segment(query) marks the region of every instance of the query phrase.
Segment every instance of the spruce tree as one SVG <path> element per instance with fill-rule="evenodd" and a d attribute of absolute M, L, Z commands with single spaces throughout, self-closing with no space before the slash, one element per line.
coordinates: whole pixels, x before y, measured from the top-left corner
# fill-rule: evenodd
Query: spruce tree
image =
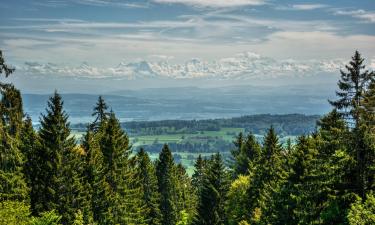
<path fill-rule="evenodd" d="M 350 142 L 349 142 L 351 135 L 348 126 L 343 119 L 342 115 L 335 110 L 332 111 L 317 122 L 320 129 L 314 140 L 317 144 L 318 153 L 316 157 L 316 177 L 311 187 L 314 199 L 315 199 L 316 211 L 320 212 L 319 218 L 315 221 L 326 224 L 343 224 L 347 223 L 345 215 L 349 206 L 352 201 L 354 196 L 352 192 L 355 190 L 355 185 L 353 173 L 355 166 L 355 162 L 349 153 L 348 148 L 350 148 Z"/>
<path fill-rule="evenodd" d="M 315 145 L 315 141 L 311 138 L 306 136 L 300 136 L 294 151 L 289 154 L 290 160 L 292 161 L 290 167 L 290 172 L 286 182 L 282 186 L 280 191 L 275 194 L 272 200 L 274 202 L 272 211 L 269 216 L 269 220 L 274 224 L 312 224 L 315 219 L 319 217 L 319 209 L 316 203 L 320 203 L 315 201 L 318 193 L 314 188 L 316 178 L 317 178 L 315 165 L 316 163 L 316 157 L 318 151 Z"/>
<path fill-rule="evenodd" d="M 145 213 L 145 217 L 147 224 L 152 225 L 160 225 L 161 215 L 159 207 L 160 197 L 158 190 L 157 180 L 156 173 L 154 166 L 151 161 L 147 153 L 146 153 L 142 147 L 136 155 L 136 164 L 137 178 L 140 182 L 140 189 L 142 193 L 142 198 L 145 204 L 146 209 L 144 213 Z"/>
<path fill-rule="evenodd" d="M 110 114 L 110 113 L 107 112 L 108 108 L 108 107 L 103 98 L 101 97 L 103 96 L 99 96 L 97 103 L 93 110 L 94 110 L 92 114 L 95 118 L 94 122 L 91 125 L 94 130 L 98 130 L 99 127 L 101 123 L 107 119 Z"/>
<path fill-rule="evenodd" d="M 254 135 L 253 134 L 249 134 L 242 144 L 240 151 L 236 157 L 234 169 L 235 178 L 239 175 L 246 175 L 250 173 L 253 173 L 254 168 L 257 160 L 259 160 L 261 149 L 261 148 Z"/>
<path fill-rule="evenodd" d="M 197 193 L 199 193 L 201 189 L 203 182 L 203 177 L 205 172 L 205 168 L 206 164 L 201 155 L 202 154 L 199 154 L 195 162 L 194 167 L 194 172 L 192 176 L 192 184 L 194 188 L 195 188 Z"/>
<path fill-rule="evenodd" d="M 29 192 L 23 172 L 24 157 L 19 148 L 19 140 L 9 134 L 4 127 L 3 123 L 0 120 L 0 201 L 4 201 L 8 200 L 15 201 L 24 201 L 28 200 L 28 190 Z"/>
<path fill-rule="evenodd" d="M 173 178 L 176 185 L 175 190 L 176 188 L 176 193 L 175 191 L 176 196 L 175 198 L 177 211 L 180 212 L 178 216 L 178 220 L 181 221 L 183 216 L 187 216 L 188 217 L 188 221 L 192 221 L 191 220 L 195 213 L 197 197 L 196 199 L 196 193 L 192 185 L 192 181 L 191 179 L 186 172 L 186 170 L 182 165 L 180 162 L 174 169 L 174 174 Z"/>
<path fill-rule="evenodd" d="M 346 67 L 347 72 L 340 70 L 341 75 L 341 79 L 338 83 L 339 91 L 336 91 L 336 95 L 340 98 L 338 100 L 330 101 L 331 105 L 338 109 L 344 117 L 354 121 L 354 126 L 358 127 L 360 116 L 360 109 L 364 96 L 365 91 L 367 90 L 370 83 L 374 78 L 375 74 L 365 69 L 364 60 L 361 55 L 357 50 L 352 58 L 352 59 Z"/>
<path fill-rule="evenodd" d="M 282 153 L 282 148 L 277 136 L 273 127 L 271 127 L 268 132 L 265 138 L 261 155 L 259 163 L 254 172 L 251 183 L 250 187 L 247 192 L 248 192 L 248 200 L 249 212 L 248 216 L 253 223 L 258 223 L 262 221 L 267 219 L 264 215 L 267 209 L 272 207 L 272 197 L 279 189 L 282 183 L 286 176 L 283 166 Z"/>
<path fill-rule="evenodd" d="M 34 210 L 35 208 L 35 204 L 37 201 L 38 193 L 34 192 L 38 189 L 34 187 L 38 186 L 38 177 L 37 175 L 41 173 L 38 163 L 39 162 L 37 158 L 38 156 L 38 149 L 40 148 L 39 139 L 36 132 L 34 130 L 32 125 L 32 121 L 30 117 L 27 117 L 23 124 L 22 130 L 20 135 L 21 145 L 20 149 L 25 157 L 25 161 L 23 165 L 23 170 L 27 183 L 30 188 L 30 199 L 31 209 Z M 36 215 L 36 212 L 32 211 L 32 215 Z"/>
<path fill-rule="evenodd" d="M 362 124 L 361 118 L 362 114 L 361 113 L 364 105 L 365 94 L 370 86 L 371 82 L 375 80 L 375 72 L 367 70 L 364 64 L 364 59 L 357 50 L 348 66 L 346 66 L 347 72 L 341 71 L 341 80 L 337 83 L 340 90 L 335 93 L 339 98 L 339 100 L 329 102 L 347 119 L 351 126 L 351 146 L 349 149 L 349 154 L 357 162 L 352 175 L 357 178 L 354 182 L 357 193 L 363 198 L 364 198 L 369 185 L 368 176 L 369 171 L 368 170 L 369 166 L 368 161 L 372 154 L 372 149 L 367 145 L 366 136 L 366 131 Z"/>
<path fill-rule="evenodd" d="M 24 161 L 24 157 L 20 149 L 19 133 L 22 126 L 23 109 L 22 108 L 22 101 L 20 93 L 13 85 L 0 82 L 0 162 L 0 201 L 4 201 L 8 200 L 15 201 L 24 201 L 28 200 L 28 189 L 22 169 Z M 1 49 L 0 51 L 0 75 L 4 73 L 6 78 L 15 70 L 9 67 L 5 62 Z"/>
<path fill-rule="evenodd" d="M 84 174 L 84 182 L 87 187 L 89 191 L 88 199 L 91 203 L 91 208 L 93 216 L 94 221 L 100 223 L 98 224 L 104 223 L 108 206 L 106 202 L 106 196 L 110 191 L 109 185 L 106 181 L 105 177 L 103 161 L 103 155 L 100 148 L 99 143 L 101 132 L 95 133 L 93 132 L 90 126 L 88 125 L 86 133 L 83 138 L 81 145 L 85 152 L 84 159 L 84 163 L 85 167 L 83 172 Z"/>
<path fill-rule="evenodd" d="M 158 182 L 158 188 L 160 195 L 160 211 L 162 215 L 161 222 L 164 225 L 175 225 L 177 221 L 178 211 L 177 213 L 175 194 L 176 191 L 173 176 L 174 164 L 173 157 L 169 149 L 168 145 L 164 145 L 162 150 L 159 155 L 159 158 L 156 165 L 156 171 Z"/>
<path fill-rule="evenodd" d="M 129 158 L 131 153 L 130 149 L 129 140 L 127 134 L 121 129 L 120 124 L 112 111 L 104 127 L 100 138 L 99 145 L 103 155 L 103 171 L 105 178 L 105 180 L 108 184 L 109 189 L 104 199 L 107 210 L 104 223 L 109 224 L 144 224 L 144 219 L 142 214 L 143 206 L 140 192 L 136 188 L 135 171 L 130 167 Z"/>
<path fill-rule="evenodd" d="M 45 115 L 42 115 L 41 122 L 41 127 L 39 131 L 40 143 L 40 147 L 36 152 L 36 162 L 38 174 L 35 174 L 35 179 L 39 182 L 31 188 L 33 188 L 32 192 L 35 193 L 35 200 L 33 212 L 40 213 L 45 211 L 56 210 L 62 215 L 62 224 L 71 224 L 74 219 L 74 215 L 78 210 L 86 207 L 87 203 L 82 195 L 84 194 L 84 187 L 81 182 L 81 173 L 80 175 L 81 166 L 79 162 L 81 153 L 76 151 L 75 146 L 75 140 L 70 135 L 68 116 L 63 108 L 63 102 L 59 94 L 55 92 L 48 102 L 48 107 Z"/>
<path fill-rule="evenodd" d="M 199 196 L 199 200 L 198 204 L 196 217 L 194 219 L 193 224 L 200 225 L 207 225 L 216 224 L 218 225 L 227 223 L 227 217 L 225 213 L 225 204 L 227 192 L 229 188 L 229 178 L 222 159 L 220 154 L 218 153 L 213 156 L 209 163 L 208 167 L 204 176 L 201 193 L 200 191 Z"/>

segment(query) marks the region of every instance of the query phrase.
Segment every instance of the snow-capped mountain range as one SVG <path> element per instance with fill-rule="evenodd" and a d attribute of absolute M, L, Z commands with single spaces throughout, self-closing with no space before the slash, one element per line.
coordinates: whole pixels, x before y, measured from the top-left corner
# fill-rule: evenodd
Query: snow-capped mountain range
<path fill-rule="evenodd" d="M 72 66 L 60 64 L 49 63 L 27 62 L 20 66 L 16 66 L 17 71 L 28 75 L 37 76 L 68 76 L 90 78 L 105 78 L 126 79 L 130 80 L 148 78 L 162 78 L 185 79 L 203 78 L 224 79 L 241 79 L 264 78 L 269 78 L 281 76 L 309 76 L 323 72 L 330 73 L 337 73 L 340 68 L 341 70 L 348 61 L 343 59 L 319 60 L 296 60 L 292 59 L 284 60 L 278 60 L 268 57 L 266 57 L 250 52 L 241 53 L 229 58 L 224 58 L 210 62 L 198 59 L 192 59 L 184 63 L 172 63 L 168 60 L 154 61 L 121 62 L 117 66 L 104 68 L 91 65 L 85 62 L 78 66 Z M 375 67 L 375 59 L 370 60 L 370 67 Z"/>

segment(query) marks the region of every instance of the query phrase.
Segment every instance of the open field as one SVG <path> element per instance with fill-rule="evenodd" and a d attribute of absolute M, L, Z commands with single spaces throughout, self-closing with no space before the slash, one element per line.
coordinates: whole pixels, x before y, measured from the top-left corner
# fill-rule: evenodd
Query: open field
<path fill-rule="evenodd" d="M 148 151 L 151 159 L 156 160 L 163 144 L 167 144 L 171 145 L 178 144 L 182 145 L 187 143 L 194 144 L 205 144 L 213 142 L 222 142 L 226 143 L 230 146 L 238 133 L 244 132 L 244 128 L 222 128 L 218 131 L 203 131 L 192 134 L 187 133 L 185 134 L 172 134 L 131 136 L 130 140 L 132 144 L 134 152 L 138 150 L 141 147 Z M 170 148 L 173 154 L 176 162 L 181 163 L 186 169 L 190 176 L 194 171 L 194 164 L 196 159 L 200 154 L 204 157 L 209 157 L 213 154 L 218 151 L 226 158 L 229 156 L 231 148 L 229 147 L 225 149 L 220 148 L 215 151 L 206 152 L 192 151 L 176 151 L 176 149 Z M 280 142 L 285 143 L 290 138 L 294 142 L 296 136 L 289 135 L 287 136 L 280 137 Z M 85 132 L 77 131 L 73 131 L 72 134 L 77 140 L 81 139 Z M 261 141 L 262 143 L 263 135 L 254 134 L 260 143 Z"/>

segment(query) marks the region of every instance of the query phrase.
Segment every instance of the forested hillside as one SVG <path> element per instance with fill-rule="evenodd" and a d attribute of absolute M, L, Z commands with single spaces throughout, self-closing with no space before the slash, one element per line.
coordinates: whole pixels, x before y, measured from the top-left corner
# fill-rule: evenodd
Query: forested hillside
<path fill-rule="evenodd" d="M 185 134 L 187 133 L 192 134 L 204 131 L 218 131 L 222 128 L 243 128 L 245 132 L 249 132 L 264 135 L 271 124 L 279 135 L 297 135 L 310 133 L 314 131 L 316 127 L 316 122 L 320 117 L 317 115 L 313 116 L 298 114 L 275 115 L 267 114 L 260 114 L 258 115 L 251 115 L 226 119 L 194 120 L 173 120 L 151 121 L 142 121 L 122 122 L 121 125 L 129 134 L 138 136 L 147 135 Z M 78 124 L 73 124 L 71 128 L 82 132 L 87 125 L 83 123 Z"/>
<path fill-rule="evenodd" d="M 235 125 L 245 129 L 234 138 L 234 148 L 227 150 L 232 153 L 227 163 L 219 152 L 206 157 L 200 156 L 195 161 L 193 176 L 189 177 L 183 165 L 175 163 L 170 146 L 163 145 L 156 160 L 152 161 L 147 152 L 142 149 L 134 153 L 126 129 L 130 129 L 130 135 L 139 132 L 155 132 L 166 124 L 177 132 L 179 123 L 169 122 L 155 122 L 155 131 L 143 129 L 142 123 L 122 124 L 101 96 L 93 107 L 92 122 L 87 126 L 81 142 L 77 143 L 73 136 L 62 97 L 56 91 L 50 98 L 46 109 L 40 118 L 40 129 L 34 130 L 31 119 L 23 111 L 21 92 L 5 79 L 15 71 L 5 62 L 0 50 L 1 99 L 0 104 L 0 224 L 15 225 L 99 224 L 108 225 L 122 224 L 179 225 L 314 224 L 375 224 L 375 73 L 366 69 L 362 56 L 357 51 L 341 74 L 336 93 L 337 97 L 329 101 L 333 110 L 317 120 L 317 130 L 307 133 L 300 131 L 299 124 L 305 122 L 304 116 L 285 127 L 278 123 L 266 129 L 259 125 L 274 118 L 270 114 L 252 118 L 258 122 L 248 123 L 248 117 L 225 120 L 206 121 L 206 126 L 216 130 L 215 123 L 222 127 Z M 281 144 L 278 131 L 282 133 L 285 129 L 305 133 L 297 138 L 296 143 Z M 190 121 L 182 126 L 199 131 L 200 122 Z M 265 135 L 261 142 L 253 135 L 257 130 Z M 286 121 L 297 116 L 289 115 L 282 119 Z"/>

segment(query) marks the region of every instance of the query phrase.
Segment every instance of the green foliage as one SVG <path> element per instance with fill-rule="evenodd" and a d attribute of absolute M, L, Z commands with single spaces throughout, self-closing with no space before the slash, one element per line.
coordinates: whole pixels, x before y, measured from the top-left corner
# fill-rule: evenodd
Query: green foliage
<path fill-rule="evenodd" d="M 156 164 L 156 173 L 158 181 L 158 188 L 160 195 L 160 210 L 162 215 L 161 222 L 164 225 L 174 225 L 177 221 L 178 214 L 177 212 L 176 199 L 175 195 L 176 191 L 173 176 L 174 165 L 173 158 L 172 154 L 167 145 L 165 145 L 160 153 L 159 158 Z"/>
<path fill-rule="evenodd" d="M 82 225 L 86 224 L 84 222 L 84 218 L 82 213 L 81 210 L 77 210 L 79 211 L 76 213 L 75 212 L 75 217 L 73 223 L 73 225 Z"/>
<path fill-rule="evenodd" d="M 229 177 L 220 154 L 218 153 L 213 156 L 209 162 L 206 172 L 204 175 L 203 180 L 202 189 L 199 194 L 199 200 L 197 208 L 197 213 L 192 223 L 198 225 L 213 224 L 227 224 L 227 216 L 225 212 L 225 204 L 228 190 L 229 186 Z"/>
<path fill-rule="evenodd" d="M 375 198 L 374 194 L 371 193 L 366 196 L 366 200 L 364 201 L 359 197 L 357 197 L 357 199 L 351 206 L 348 215 L 349 224 L 352 225 L 368 225 L 375 224 Z"/>
<path fill-rule="evenodd" d="M 232 182 L 231 185 L 227 194 L 226 211 L 226 212 L 228 216 L 228 224 L 231 225 L 235 225 L 240 224 L 240 222 L 246 219 L 247 207 L 247 190 L 249 189 L 250 185 L 250 176 L 239 175 L 237 179 Z"/>
<path fill-rule="evenodd" d="M 178 225 L 189 225 L 189 217 L 188 213 L 187 213 L 183 210 L 181 211 L 180 212 L 180 220 L 175 224 Z"/>
<path fill-rule="evenodd" d="M 70 130 L 67 115 L 63 109 L 63 103 L 60 95 L 55 92 L 54 96 L 50 98 L 46 115 L 42 115 L 41 126 L 39 131 L 40 143 L 40 147 L 35 154 L 35 163 L 32 164 L 37 168 L 33 168 L 37 173 L 34 178 L 39 181 L 32 186 L 32 192 L 34 195 L 34 202 L 31 203 L 33 207 L 32 211 L 38 214 L 45 211 L 57 210 L 62 217 L 61 221 L 65 224 L 74 222 L 74 214 L 79 208 L 83 211 L 88 211 L 89 204 L 86 200 L 87 193 L 82 181 L 82 173 L 83 167 L 81 161 L 81 156 L 82 152 L 75 148 L 75 141 L 70 135 Z"/>
<path fill-rule="evenodd" d="M 29 217 L 30 213 L 29 211 L 29 207 L 25 202 L 13 201 L 1 201 L 0 204 L 0 224 L 9 225 L 27 225 L 29 221 Z"/>
<path fill-rule="evenodd" d="M 41 216 L 39 217 L 33 217 L 30 222 L 30 225 L 60 225 L 61 216 L 57 215 L 54 210 L 50 211 L 41 213 Z"/>
<path fill-rule="evenodd" d="M 131 154 L 128 136 L 121 128 L 119 122 L 112 112 L 107 121 L 102 126 L 99 132 L 100 132 L 99 146 L 103 155 L 103 171 L 105 192 L 103 193 L 100 205 L 104 204 L 107 208 L 103 215 L 104 216 L 98 220 L 105 222 L 107 224 L 144 224 L 142 196 L 136 185 L 139 181 L 136 178 L 134 169 L 130 167 L 129 155 Z"/>
<path fill-rule="evenodd" d="M 160 225 L 161 215 L 159 207 L 160 197 L 158 192 L 157 179 L 155 169 L 147 153 L 142 149 L 136 154 L 136 162 L 135 166 L 136 170 L 136 179 L 139 179 L 140 190 L 142 194 L 142 199 L 146 207 L 144 214 L 146 220 L 149 225 Z"/>
<path fill-rule="evenodd" d="M 101 97 L 103 96 L 99 96 L 98 101 L 95 106 L 94 109 L 94 113 L 93 111 L 92 116 L 95 116 L 95 119 L 91 126 L 94 130 L 98 130 L 102 123 L 108 118 L 110 114 L 107 112 L 108 108 L 108 107 L 103 98 Z"/>
<path fill-rule="evenodd" d="M 261 152 L 261 148 L 254 135 L 250 134 L 245 138 L 245 139 L 241 145 L 239 151 L 237 155 L 234 155 L 235 160 L 234 171 L 234 176 L 242 175 L 251 174 L 254 172 L 255 166 L 260 157 Z"/>

